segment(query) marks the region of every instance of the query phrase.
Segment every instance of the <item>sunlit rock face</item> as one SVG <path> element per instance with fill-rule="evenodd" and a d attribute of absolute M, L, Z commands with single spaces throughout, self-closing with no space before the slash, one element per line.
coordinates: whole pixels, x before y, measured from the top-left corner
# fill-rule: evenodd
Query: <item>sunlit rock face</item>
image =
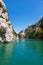
<path fill-rule="evenodd" d="M 19 38 L 24 38 L 25 36 L 25 30 L 22 31 L 18 34 Z"/>
<path fill-rule="evenodd" d="M 8 15 L 6 7 L 3 1 L 1 0 L 0 1 L 0 42 L 10 42 L 16 40 L 16 36 L 14 35 L 14 31 L 11 25 Z"/>

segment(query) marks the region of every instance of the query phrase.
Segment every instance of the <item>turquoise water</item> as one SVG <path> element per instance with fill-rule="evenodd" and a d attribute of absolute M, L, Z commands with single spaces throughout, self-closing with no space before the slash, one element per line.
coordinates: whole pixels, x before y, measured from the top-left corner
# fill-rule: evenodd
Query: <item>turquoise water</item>
<path fill-rule="evenodd" d="M 43 65 L 43 41 L 42 40 L 28 39 L 20 39 L 19 41 L 7 44 L 1 44 L 0 47 L 0 65 Z"/>

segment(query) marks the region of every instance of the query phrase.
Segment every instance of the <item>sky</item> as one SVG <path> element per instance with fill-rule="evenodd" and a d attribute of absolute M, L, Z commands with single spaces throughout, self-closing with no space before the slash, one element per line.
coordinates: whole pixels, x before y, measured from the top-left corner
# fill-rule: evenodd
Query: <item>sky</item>
<path fill-rule="evenodd" d="M 37 22 L 39 20 L 40 20 L 43 15 L 43 0 L 2 0 L 5 2 L 9 16 L 11 23 L 15 31 L 18 33 L 22 30 L 23 30 L 28 27 L 28 26 L 33 24 Z"/>

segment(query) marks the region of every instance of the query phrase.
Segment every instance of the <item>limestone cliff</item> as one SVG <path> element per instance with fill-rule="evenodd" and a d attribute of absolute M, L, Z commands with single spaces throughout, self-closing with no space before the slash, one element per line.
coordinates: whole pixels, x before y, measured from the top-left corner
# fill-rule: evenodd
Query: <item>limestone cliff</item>
<path fill-rule="evenodd" d="M 0 0 L 0 42 L 10 42 L 16 40 L 16 35 L 15 37 L 14 31 L 12 27 L 9 19 L 7 10 L 5 5 L 3 1 L 4 0 Z"/>
<path fill-rule="evenodd" d="M 25 30 L 22 31 L 18 34 L 19 38 L 25 38 Z"/>

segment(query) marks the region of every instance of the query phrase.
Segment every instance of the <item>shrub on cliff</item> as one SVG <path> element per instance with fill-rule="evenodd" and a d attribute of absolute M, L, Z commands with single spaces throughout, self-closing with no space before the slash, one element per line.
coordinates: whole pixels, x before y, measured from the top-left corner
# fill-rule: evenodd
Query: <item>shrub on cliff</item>
<path fill-rule="evenodd" d="M 0 35 L 2 35 L 2 34 L 6 33 L 6 29 L 2 27 L 0 29 Z"/>
<path fill-rule="evenodd" d="M 39 27 L 35 33 L 34 32 L 34 37 L 37 38 L 43 38 L 43 30 L 40 28 Z"/>

